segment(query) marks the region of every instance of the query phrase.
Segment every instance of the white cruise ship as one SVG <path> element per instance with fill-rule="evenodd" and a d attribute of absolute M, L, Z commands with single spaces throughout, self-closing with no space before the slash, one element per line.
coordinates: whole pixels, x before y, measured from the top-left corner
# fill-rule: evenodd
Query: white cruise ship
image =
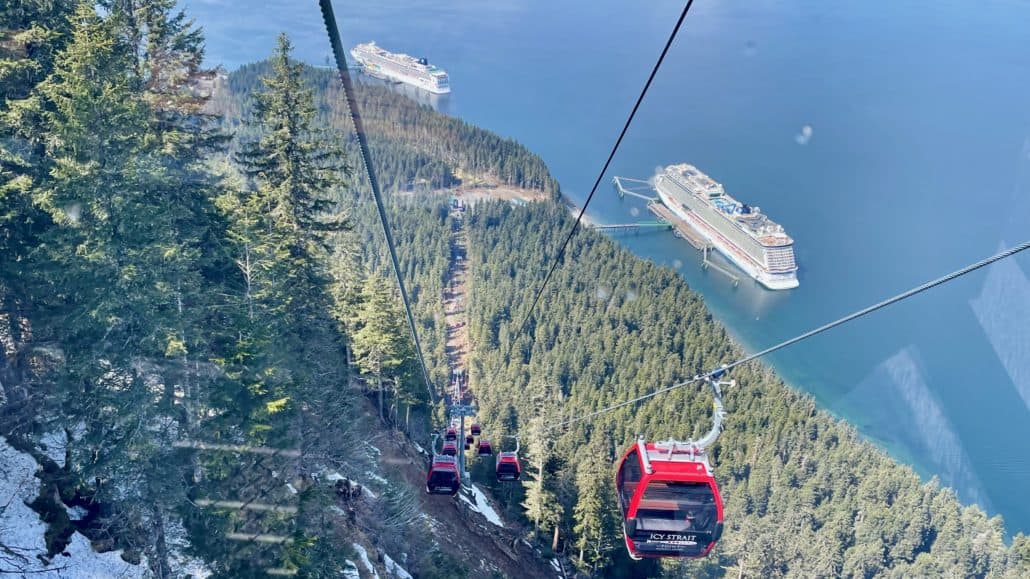
<path fill-rule="evenodd" d="M 449 78 L 444 70 L 428 63 L 427 58 L 417 58 L 401 53 L 392 53 L 378 46 L 373 42 L 356 45 L 350 52 L 354 59 L 361 65 L 364 72 L 375 77 L 407 83 L 436 94 L 445 94 L 450 92 Z"/>
<path fill-rule="evenodd" d="M 661 201 L 679 218 L 705 238 L 712 246 L 765 287 L 772 290 L 791 289 L 799 286 L 792 238 L 787 235 L 782 227 L 761 213 L 758 207 L 750 207 L 725 193 L 722 185 L 692 165 L 681 164 L 665 167 L 655 178 L 655 188 Z"/>

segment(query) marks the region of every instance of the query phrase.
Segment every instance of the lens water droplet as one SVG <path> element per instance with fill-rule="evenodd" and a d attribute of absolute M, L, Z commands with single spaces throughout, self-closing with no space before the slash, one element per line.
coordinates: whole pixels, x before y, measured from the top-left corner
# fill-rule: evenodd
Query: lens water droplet
<path fill-rule="evenodd" d="M 811 125 L 806 124 L 801 128 L 800 133 L 795 136 L 795 141 L 800 145 L 805 145 L 809 142 L 812 137 L 813 133 L 813 129 Z"/>
<path fill-rule="evenodd" d="M 78 223 L 81 218 L 81 213 L 82 207 L 80 203 L 76 202 L 69 205 L 65 208 L 65 213 L 68 219 L 72 223 Z"/>

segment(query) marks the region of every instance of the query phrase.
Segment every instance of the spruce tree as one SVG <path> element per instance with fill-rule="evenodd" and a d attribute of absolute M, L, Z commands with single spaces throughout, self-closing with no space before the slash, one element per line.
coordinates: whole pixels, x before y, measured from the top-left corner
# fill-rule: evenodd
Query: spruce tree
<path fill-rule="evenodd" d="M 352 345 L 357 367 L 375 381 L 375 388 L 378 393 L 380 418 L 385 420 L 384 403 L 386 384 L 391 377 L 396 381 L 398 370 L 404 361 L 406 352 L 403 327 L 398 306 L 390 289 L 390 282 L 384 277 L 373 274 L 366 279 L 362 293 L 362 306 L 357 315 L 352 321 Z"/>
<path fill-rule="evenodd" d="M 292 45 L 286 34 L 281 34 L 271 60 L 272 74 L 261 79 L 266 89 L 255 94 L 254 114 L 264 133 L 258 140 L 244 144 L 238 159 L 247 175 L 257 183 L 261 206 L 269 218 L 267 225 L 292 238 L 294 258 L 302 250 L 315 255 L 327 249 L 328 234 L 345 229 L 348 224 L 328 192 L 339 184 L 346 173 L 342 152 L 323 131 L 317 130 L 312 125 L 315 113 L 312 91 L 302 80 L 303 65 L 291 59 Z"/>

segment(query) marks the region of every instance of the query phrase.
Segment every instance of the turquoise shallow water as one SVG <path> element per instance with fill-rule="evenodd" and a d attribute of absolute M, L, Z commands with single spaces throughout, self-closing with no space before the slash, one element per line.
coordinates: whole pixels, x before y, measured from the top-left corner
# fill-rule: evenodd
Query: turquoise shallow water
<path fill-rule="evenodd" d="M 747 348 L 757 350 L 1030 237 L 1030 2 L 997 0 L 975 3 L 905 0 L 884 5 L 822 0 L 698 0 L 613 166 L 612 174 L 646 178 L 661 164 L 690 161 L 712 175 L 740 200 L 760 206 L 795 238 L 802 287 L 789 292 L 770 293 L 746 282 L 736 289 L 722 275 L 697 268 L 698 253 L 665 233 L 619 238 L 636 253 L 676 268 Z M 845 418 L 899 458 L 957 488 L 962 498 L 1004 515 L 1010 532 L 1030 529 L 1030 392 L 1030 255 L 1006 262 L 773 356 L 768 360 L 788 382 L 815 395 L 824 407 Z M 387 1 L 336 4 L 347 46 L 372 39 L 392 50 L 424 55 L 450 72 L 454 94 L 429 101 L 439 109 L 521 141 L 543 156 L 572 199 L 582 202 L 681 6 L 673 2 L 566 1 Z M 328 49 L 317 8 L 276 0 L 227 16 L 229 1 L 197 0 L 184 3 L 208 31 L 208 60 L 232 66 L 266 56 L 279 29 L 292 34 L 301 58 L 324 65 Z M 590 208 L 595 220 L 613 223 L 650 218 L 639 201 L 619 199 L 606 184 Z M 812 127 L 810 139 L 799 138 L 805 125 Z"/>

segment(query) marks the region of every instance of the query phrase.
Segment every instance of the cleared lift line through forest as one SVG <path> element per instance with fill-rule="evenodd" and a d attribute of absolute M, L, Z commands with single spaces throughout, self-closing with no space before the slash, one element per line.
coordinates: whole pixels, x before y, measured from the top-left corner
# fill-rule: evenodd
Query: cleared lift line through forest
<path fill-rule="evenodd" d="M 451 377 L 450 390 L 448 394 L 449 410 L 471 409 L 474 405 L 474 397 L 468 386 L 467 357 L 469 351 L 468 330 L 466 315 L 468 272 L 467 252 L 468 242 L 464 224 L 465 205 L 456 197 L 452 204 L 450 213 L 452 228 L 450 234 L 448 276 L 443 297 L 445 312 L 446 344 L 445 348 Z M 466 473 L 463 448 L 466 434 L 464 420 L 467 412 L 458 412 L 459 417 L 451 414 L 448 421 L 458 429 L 458 439 L 460 472 Z"/>

